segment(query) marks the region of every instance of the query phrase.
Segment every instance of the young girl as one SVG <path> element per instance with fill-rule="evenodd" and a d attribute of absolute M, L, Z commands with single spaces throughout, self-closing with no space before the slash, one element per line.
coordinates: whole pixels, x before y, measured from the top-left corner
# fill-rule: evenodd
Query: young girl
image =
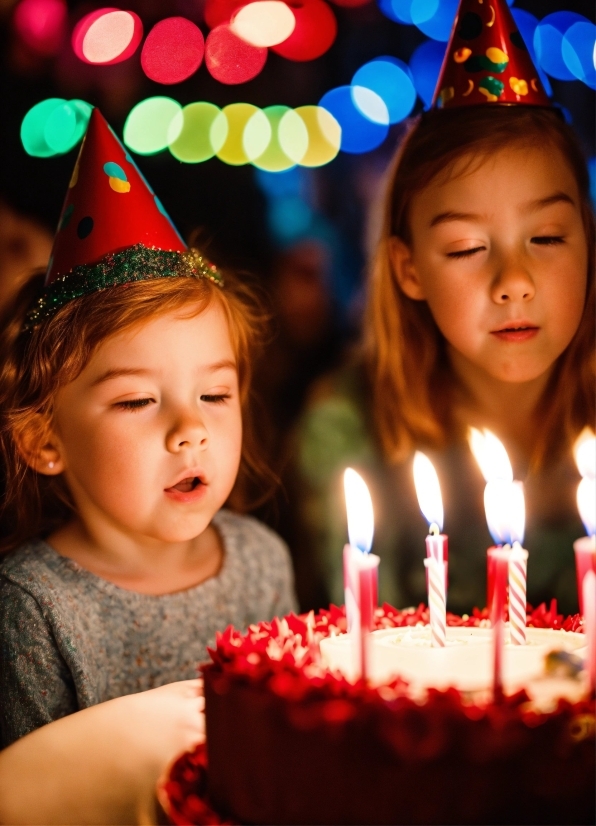
<path fill-rule="evenodd" d="M 595 427 L 593 229 L 587 168 L 576 138 L 554 109 L 523 105 L 501 106 L 493 102 L 459 107 L 432 111 L 415 120 L 389 172 L 381 236 L 369 283 L 363 360 L 334 377 L 332 393 L 318 394 L 302 422 L 298 457 L 308 493 L 302 509 L 318 541 L 332 598 L 341 599 L 341 542 L 346 533 L 341 504 L 340 473 L 347 463 L 359 465 L 372 488 L 377 527 L 375 550 L 383 556 L 382 597 L 408 604 L 426 600 L 423 564 L 425 527 L 413 489 L 411 458 L 415 449 L 426 450 L 438 468 L 445 505 L 446 531 L 450 538 L 448 607 L 462 612 L 485 603 L 485 551 L 490 543 L 482 501 L 484 483 L 466 444 L 469 426 L 492 429 L 506 445 L 517 477 L 525 482 L 527 512 L 528 598 L 532 603 L 558 596 L 564 609 L 577 611 L 572 541 L 583 533 L 574 499 L 578 478 L 571 453 L 574 440 L 585 426 Z M 445 71 L 471 54 L 472 42 L 448 46 Z M 448 102 L 459 86 L 442 81 Z M 488 11 L 474 4 L 472 17 Z M 338 515 L 332 522 L 322 511 Z"/>
<path fill-rule="evenodd" d="M 0 563 L 0 720 L 3 746 L 47 722 L 111 698 L 194 677 L 217 631 L 231 624 L 242 627 L 292 610 L 295 606 L 288 552 L 278 537 L 254 520 L 222 510 L 240 473 L 252 472 L 259 465 L 246 418 L 252 355 L 262 330 L 263 316 L 251 292 L 229 273 L 222 288 L 220 275 L 193 252 L 156 251 L 154 243 L 111 252 L 113 222 L 102 223 L 97 213 L 94 223 L 103 227 L 107 256 L 54 281 L 35 306 L 36 280 L 21 292 L 3 326 L 0 401 L 6 480 L 5 517 L 11 522 L 2 547 L 10 552 Z M 119 208 L 122 193 L 106 181 L 98 181 L 110 210 Z M 107 129 L 95 118 L 90 127 L 81 160 L 95 147 L 93 127 L 107 140 Z M 141 190 L 145 185 L 129 162 L 126 181 Z M 115 149 L 122 170 L 128 162 L 120 145 L 108 154 L 113 171 Z M 161 216 L 144 214 L 143 233 Z M 81 161 L 77 187 L 83 186 L 85 163 Z M 53 262 L 60 260 L 60 233 Z"/>

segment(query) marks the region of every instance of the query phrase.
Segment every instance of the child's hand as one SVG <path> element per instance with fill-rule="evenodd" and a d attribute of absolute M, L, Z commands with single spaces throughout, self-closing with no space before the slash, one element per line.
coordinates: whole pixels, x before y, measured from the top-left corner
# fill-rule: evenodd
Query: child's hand
<path fill-rule="evenodd" d="M 115 699 L 81 711 L 51 723 L 27 735 L 0 753 L 0 823 L 29 824 L 89 824 L 130 823 L 149 822 L 157 781 L 179 754 L 192 748 L 204 739 L 202 681 L 197 679 L 175 683 L 144 692 Z"/>

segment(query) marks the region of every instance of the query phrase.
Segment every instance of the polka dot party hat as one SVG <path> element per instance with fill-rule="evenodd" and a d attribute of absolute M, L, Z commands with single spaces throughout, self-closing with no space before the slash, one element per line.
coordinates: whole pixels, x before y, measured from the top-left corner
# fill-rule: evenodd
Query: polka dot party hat
<path fill-rule="evenodd" d="M 506 0 L 461 0 L 450 38 L 433 101 L 433 107 L 446 109 L 483 104 L 528 105 L 550 107 L 551 103 L 544 89 L 526 46 L 514 21 Z"/>
<path fill-rule="evenodd" d="M 46 276 L 44 292 L 29 315 L 27 327 L 33 327 L 72 300 L 95 291 L 129 282 L 166 277 L 206 277 L 221 285 L 221 277 L 217 270 L 196 251 L 187 247 L 171 220 L 123 145 L 96 107 L 92 113 L 67 191 Z"/>

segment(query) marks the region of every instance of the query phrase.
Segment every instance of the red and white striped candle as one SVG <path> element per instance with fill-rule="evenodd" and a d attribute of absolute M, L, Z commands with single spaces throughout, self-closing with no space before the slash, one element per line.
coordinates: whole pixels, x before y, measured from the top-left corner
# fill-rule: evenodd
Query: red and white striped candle
<path fill-rule="evenodd" d="M 514 542 L 511 550 L 508 573 L 509 589 L 509 609 L 510 637 L 513 645 L 526 645 L 526 615 L 527 565 L 528 553 L 518 542 Z"/>
<path fill-rule="evenodd" d="M 446 604 L 445 581 L 445 564 L 430 556 L 424 562 L 428 576 L 428 601 L 430 617 L 431 635 L 431 647 L 446 647 Z"/>

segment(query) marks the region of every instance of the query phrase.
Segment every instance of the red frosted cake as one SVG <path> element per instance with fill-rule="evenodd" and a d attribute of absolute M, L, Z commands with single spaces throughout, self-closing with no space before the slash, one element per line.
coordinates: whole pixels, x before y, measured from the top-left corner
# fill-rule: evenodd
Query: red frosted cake
<path fill-rule="evenodd" d="M 287 618 L 252 626 L 245 635 L 230 628 L 218 638 L 211 663 L 204 666 L 207 744 L 178 759 L 163 790 L 170 819 L 176 823 L 334 824 L 463 823 L 594 823 L 595 808 L 594 698 L 588 696 L 586 674 L 581 670 L 582 624 L 579 616 L 564 619 L 544 606 L 528 615 L 528 643 L 521 655 L 512 645 L 505 659 L 505 699 L 494 705 L 486 679 L 485 654 L 490 648 L 487 613 L 475 611 L 472 617 L 448 615 L 448 648 L 432 650 L 427 640 L 428 609 L 399 611 L 386 605 L 375 612 L 370 682 L 354 681 L 345 657 L 345 614 L 335 606 L 315 616 Z M 434 674 L 454 674 L 433 686 L 427 675 Z"/>

